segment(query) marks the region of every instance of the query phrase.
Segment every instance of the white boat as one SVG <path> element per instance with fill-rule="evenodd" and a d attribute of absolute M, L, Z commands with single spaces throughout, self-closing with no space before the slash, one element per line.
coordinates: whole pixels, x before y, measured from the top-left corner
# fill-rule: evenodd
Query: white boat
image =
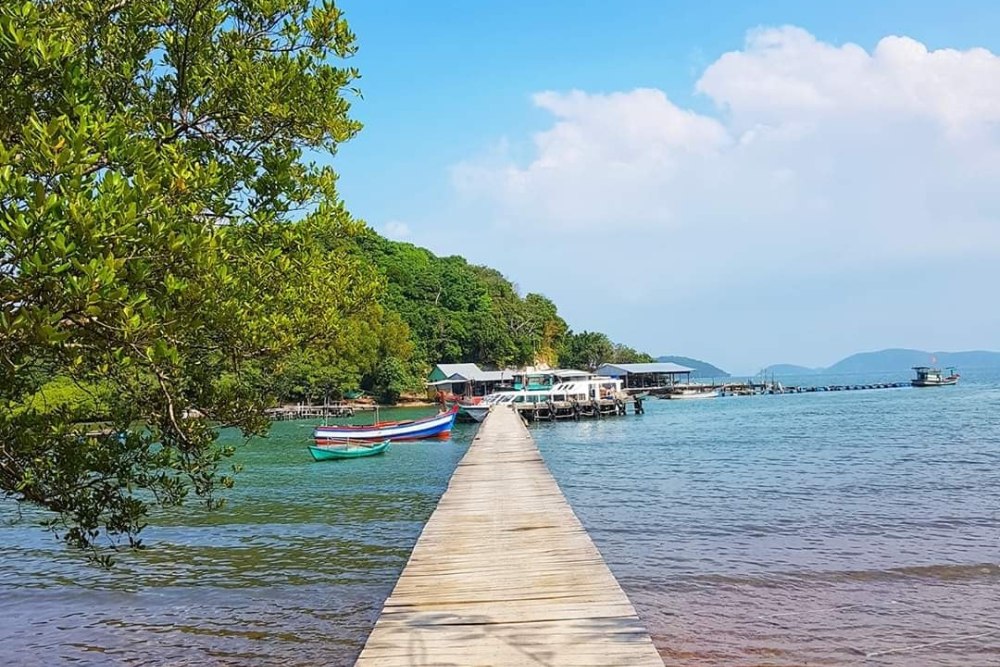
<path fill-rule="evenodd" d="M 718 391 L 713 389 L 695 388 L 684 388 L 682 389 L 676 389 L 664 395 L 665 398 L 673 400 L 683 399 L 687 400 L 692 399 L 713 399 L 719 396 Z"/>
<path fill-rule="evenodd" d="M 483 402 L 475 404 L 469 404 L 459 403 L 459 416 L 463 415 L 476 422 L 482 422 L 489 412 L 492 406 Z"/>
<path fill-rule="evenodd" d="M 570 406 L 574 404 L 597 405 L 623 400 L 626 396 L 622 380 L 571 369 L 556 369 L 519 374 L 515 376 L 513 388 L 494 392 L 486 396 L 476 407 L 480 409 L 498 405 L 508 405 L 516 407 L 534 404 L 551 404 L 561 406 Z"/>
<path fill-rule="evenodd" d="M 314 427 L 313 435 L 317 445 L 350 441 L 418 440 L 432 438 L 449 438 L 458 410 L 457 406 L 434 416 L 416 420 L 380 422 L 370 425 L 327 425 Z"/>

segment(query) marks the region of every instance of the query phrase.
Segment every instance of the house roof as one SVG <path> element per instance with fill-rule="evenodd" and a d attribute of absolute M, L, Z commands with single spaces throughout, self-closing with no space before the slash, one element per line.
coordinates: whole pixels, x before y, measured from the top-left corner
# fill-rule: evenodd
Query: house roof
<path fill-rule="evenodd" d="M 570 377 L 587 376 L 591 374 L 583 370 L 572 369 L 548 369 L 544 370 L 539 370 L 522 374 L 530 377 L 545 376 Z"/>
<path fill-rule="evenodd" d="M 668 362 L 660 363 L 637 363 L 615 364 L 603 364 L 597 369 L 597 373 L 606 374 L 610 371 L 618 371 L 619 374 L 673 374 L 694 372 L 694 369 Z"/>
<path fill-rule="evenodd" d="M 481 382 L 499 382 L 503 380 L 509 380 L 513 378 L 514 372 L 509 370 L 502 371 L 481 371 L 474 379 Z"/>
<path fill-rule="evenodd" d="M 474 363 L 459 363 L 455 364 L 437 364 L 435 368 L 439 369 L 444 376 L 449 378 L 455 375 L 458 375 L 465 379 L 473 379 L 479 376 L 482 372 L 480 368 Z"/>

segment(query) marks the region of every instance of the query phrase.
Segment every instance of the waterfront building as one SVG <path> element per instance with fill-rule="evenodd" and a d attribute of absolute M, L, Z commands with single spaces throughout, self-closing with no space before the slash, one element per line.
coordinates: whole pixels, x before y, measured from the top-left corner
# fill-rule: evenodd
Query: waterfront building
<path fill-rule="evenodd" d="M 428 377 L 427 386 L 435 391 L 440 391 L 457 396 L 475 397 L 489 394 L 505 383 L 510 384 L 513 380 L 516 371 L 508 370 L 483 370 L 473 363 L 460 363 L 458 364 L 439 364 L 435 365 Z"/>
<path fill-rule="evenodd" d="M 656 363 L 643 363 L 603 364 L 596 369 L 596 374 L 622 380 L 625 389 L 652 389 L 668 387 L 684 384 L 690 384 L 691 378 L 694 369 L 670 362 L 658 362 Z"/>

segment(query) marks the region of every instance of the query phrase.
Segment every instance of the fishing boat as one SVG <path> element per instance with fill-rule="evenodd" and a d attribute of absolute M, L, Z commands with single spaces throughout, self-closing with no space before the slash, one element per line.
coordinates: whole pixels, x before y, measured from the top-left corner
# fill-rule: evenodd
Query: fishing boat
<path fill-rule="evenodd" d="M 956 385 L 960 377 L 953 367 L 948 369 L 949 375 L 945 376 L 940 369 L 931 368 L 931 367 L 918 366 L 913 368 L 917 375 L 915 379 L 911 380 L 912 387 L 931 387 Z"/>
<path fill-rule="evenodd" d="M 347 440 L 355 441 L 414 440 L 433 438 L 447 438 L 452 430 L 459 407 L 454 405 L 451 409 L 434 416 L 417 420 L 375 422 L 371 425 L 353 426 L 340 425 L 318 426 L 314 429 L 313 436 L 318 446 L 330 442 L 338 443 Z"/>
<path fill-rule="evenodd" d="M 376 444 L 346 441 L 314 446 L 309 446 L 310 453 L 315 461 L 336 460 L 349 459 L 372 456 L 383 454 L 388 450 L 390 443 L 389 439 Z"/>

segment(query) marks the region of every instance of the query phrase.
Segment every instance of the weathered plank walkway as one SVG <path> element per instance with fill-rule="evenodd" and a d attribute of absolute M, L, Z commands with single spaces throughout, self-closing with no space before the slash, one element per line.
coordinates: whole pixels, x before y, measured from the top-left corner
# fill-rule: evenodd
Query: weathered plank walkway
<path fill-rule="evenodd" d="M 356 664 L 362 667 L 445 665 L 646 666 L 663 664 L 637 614 L 563 496 L 520 418 L 511 409 L 495 408 L 481 426 L 475 440 L 455 471 L 449 486 L 424 529 Z"/>

